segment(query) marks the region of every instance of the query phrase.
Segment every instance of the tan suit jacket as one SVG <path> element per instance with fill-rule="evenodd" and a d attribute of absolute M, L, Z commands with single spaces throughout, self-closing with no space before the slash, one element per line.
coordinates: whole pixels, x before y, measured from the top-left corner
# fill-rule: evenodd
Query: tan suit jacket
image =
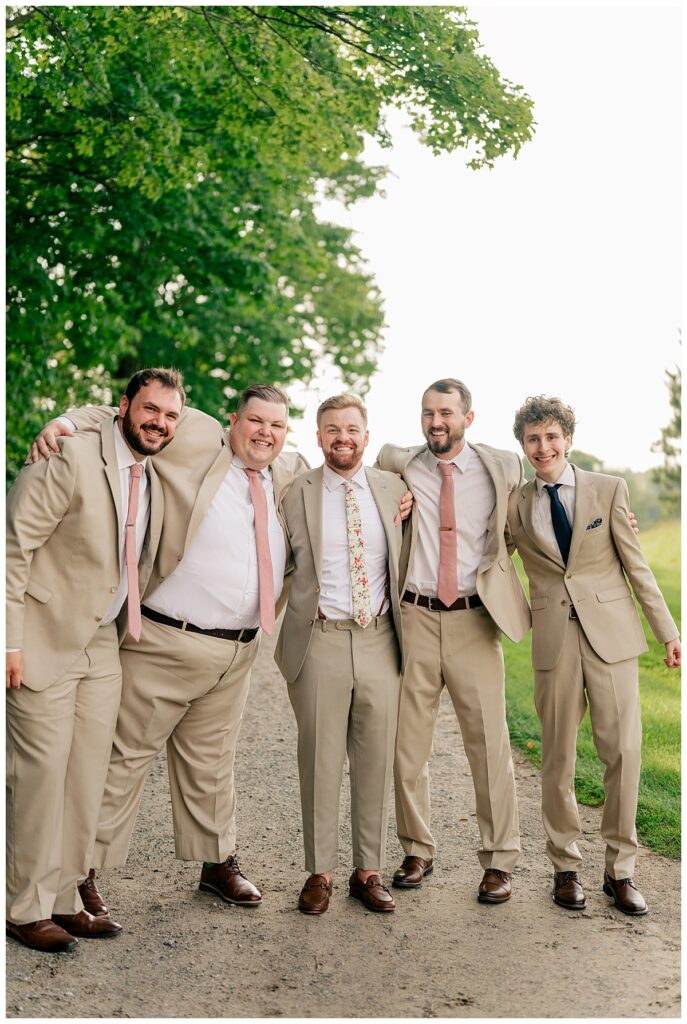
<path fill-rule="evenodd" d="M 559 554 L 543 550 L 534 527 L 536 483 L 532 480 L 512 494 L 509 501 L 508 522 L 511 539 L 521 555 L 529 581 L 533 624 L 532 666 L 539 671 L 553 669 L 560 659 L 571 603 L 575 608 L 582 628 L 592 648 L 604 662 L 613 663 L 637 656 L 648 649 L 628 580 L 657 639 L 663 644 L 678 637 L 678 630 L 640 548 L 639 542 L 628 521 L 629 497 L 626 482 L 620 478 L 574 468 L 576 485 L 574 522 L 567 568 Z"/>
<path fill-rule="evenodd" d="M 307 656 L 318 611 L 322 567 L 323 471 L 321 467 L 297 477 L 284 502 L 287 530 L 295 563 L 286 610 L 274 657 L 287 682 L 293 682 L 297 677 Z M 401 619 L 399 598 L 402 527 L 394 522 L 398 514 L 399 502 L 406 489 L 402 481 L 393 475 L 366 467 L 365 473 L 382 521 L 388 543 L 391 610 L 400 646 L 401 634 Z"/>
<path fill-rule="evenodd" d="M 96 430 L 68 440 L 50 460 L 23 467 L 7 499 L 7 647 L 21 649 L 24 654 L 24 686 L 39 692 L 57 680 L 90 642 L 112 602 L 120 581 L 119 533 L 123 511 L 112 427 L 113 418 L 110 413 Z M 163 513 L 163 493 L 150 459 L 146 465 L 151 487 L 151 515 L 139 566 L 139 585 L 142 592 L 147 584 L 160 537 Z M 121 612 L 121 633 L 126 623 L 126 604 Z"/>
<path fill-rule="evenodd" d="M 499 629 L 515 642 L 520 641 L 530 629 L 531 620 L 529 606 L 506 546 L 505 533 L 508 495 L 522 483 L 524 476 L 520 459 L 513 453 L 478 444 L 470 446 L 480 458 L 495 486 L 496 504 L 488 526 L 486 545 L 478 571 L 476 589 L 486 608 Z M 381 450 L 375 464 L 379 468 L 400 474 L 409 486 L 406 470 L 412 459 L 427 449 L 426 445 L 407 447 L 385 445 Z M 405 588 L 417 541 L 419 508 L 414 504 L 411 519 L 411 527 L 404 539 L 401 569 L 401 593 Z"/>
<path fill-rule="evenodd" d="M 155 465 L 165 497 L 165 514 L 158 552 L 143 599 L 154 591 L 171 574 L 183 557 L 231 464 L 233 453 L 229 443 L 229 429 L 225 430 L 217 420 L 195 409 L 185 407 L 180 417 L 173 442 L 155 457 Z M 282 499 L 296 475 L 309 468 L 307 461 L 299 453 L 282 453 L 271 463 L 276 507 L 283 527 Z M 90 408 L 70 411 L 68 415 L 79 430 L 90 428 L 113 410 Z M 283 593 L 276 607 L 279 613 L 287 595 Z"/>

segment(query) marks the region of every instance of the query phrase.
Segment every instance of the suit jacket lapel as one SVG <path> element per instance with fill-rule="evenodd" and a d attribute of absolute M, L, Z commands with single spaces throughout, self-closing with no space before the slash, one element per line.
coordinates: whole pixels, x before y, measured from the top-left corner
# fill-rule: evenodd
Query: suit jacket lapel
<path fill-rule="evenodd" d="M 584 537 L 592 508 L 595 490 L 594 486 L 593 475 L 580 470 L 574 467 L 575 477 L 575 504 L 574 521 L 568 560 L 569 566 L 572 562 L 579 549 L 581 542 Z"/>
<path fill-rule="evenodd" d="M 147 464 L 147 473 L 150 489 L 150 515 L 148 528 L 139 564 L 139 574 L 141 586 L 141 594 L 145 591 L 152 569 L 154 557 L 158 547 L 162 528 L 164 505 L 163 490 L 150 458 Z"/>
<path fill-rule="evenodd" d="M 499 461 L 480 445 L 473 445 L 468 443 L 468 445 L 480 459 L 491 478 L 494 485 L 496 497 L 494 509 L 487 525 L 487 537 L 479 571 L 483 571 L 494 562 L 498 554 L 500 535 L 504 533 L 506 512 L 507 487 L 503 467 Z M 458 523 L 458 532 L 460 528 Z"/>
<path fill-rule="evenodd" d="M 124 514 L 121 491 L 119 468 L 116 455 L 113 430 L 118 428 L 113 426 L 113 420 L 109 419 L 100 426 L 101 440 L 101 449 L 106 478 L 111 492 L 115 510 L 117 525 L 116 543 L 118 552 L 118 560 L 121 566 L 121 553 L 119 540 L 124 529 Z"/>
<path fill-rule="evenodd" d="M 390 496 L 384 478 L 374 474 L 370 474 L 366 467 L 365 474 L 372 494 L 381 518 L 387 540 L 390 555 L 396 551 L 396 529 L 394 525 L 394 520 L 398 511 L 398 505 Z M 389 557 L 390 564 L 393 558 Z"/>
<path fill-rule="evenodd" d="M 212 466 L 206 475 L 200 488 L 192 510 L 188 528 L 184 542 L 184 552 L 206 513 L 214 495 L 231 465 L 233 454 L 229 445 L 225 443 Z"/>
<path fill-rule="evenodd" d="M 322 533 L 323 475 L 321 466 L 305 483 L 303 489 L 303 501 L 307 528 L 317 580 L 321 585 L 322 563 Z"/>

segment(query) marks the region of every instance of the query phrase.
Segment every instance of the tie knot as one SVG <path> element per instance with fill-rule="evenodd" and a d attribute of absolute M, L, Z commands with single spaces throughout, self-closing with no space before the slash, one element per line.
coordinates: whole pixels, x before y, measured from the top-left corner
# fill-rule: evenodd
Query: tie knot
<path fill-rule="evenodd" d="M 445 477 L 452 476 L 454 464 L 451 462 L 439 461 L 438 466 L 440 474 Z"/>
<path fill-rule="evenodd" d="M 135 463 L 130 466 L 130 476 L 134 478 L 140 478 L 143 472 L 143 468 L 141 464 Z"/>
<path fill-rule="evenodd" d="M 550 485 L 546 484 L 544 486 L 547 491 L 551 497 L 557 496 L 558 489 L 562 486 L 558 483 L 554 485 Z"/>
<path fill-rule="evenodd" d="M 256 477 L 260 475 L 260 471 L 252 468 L 245 467 L 244 470 L 246 474 L 247 474 L 249 478 Z"/>

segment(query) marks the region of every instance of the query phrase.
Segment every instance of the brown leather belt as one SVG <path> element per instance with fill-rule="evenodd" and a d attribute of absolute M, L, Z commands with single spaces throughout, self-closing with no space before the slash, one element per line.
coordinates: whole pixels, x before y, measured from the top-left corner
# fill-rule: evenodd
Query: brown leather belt
<path fill-rule="evenodd" d="M 140 606 L 142 615 L 152 620 L 181 630 L 244 643 L 252 641 L 258 633 L 258 628 L 246 628 L 238 630 L 220 629 L 203 629 L 187 621 L 173 619 L 144 606 Z"/>
<path fill-rule="evenodd" d="M 437 598 L 419 595 L 407 590 L 403 595 L 402 600 L 433 611 L 444 611 L 463 610 L 483 606 L 483 602 L 477 594 L 466 597 L 459 597 L 452 605 L 447 606 Z"/>

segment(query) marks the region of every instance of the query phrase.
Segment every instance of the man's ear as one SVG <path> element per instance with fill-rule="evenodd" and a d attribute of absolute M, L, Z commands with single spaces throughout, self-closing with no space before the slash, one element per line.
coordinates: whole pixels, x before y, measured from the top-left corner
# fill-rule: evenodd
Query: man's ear
<path fill-rule="evenodd" d="M 237 416 L 236 413 L 231 412 L 229 418 L 230 423 L 230 427 L 234 426 L 237 420 Z"/>
<path fill-rule="evenodd" d="M 119 416 L 123 418 L 126 414 L 127 410 L 129 406 L 129 401 L 125 394 L 124 396 L 121 397 L 119 405 Z"/>

